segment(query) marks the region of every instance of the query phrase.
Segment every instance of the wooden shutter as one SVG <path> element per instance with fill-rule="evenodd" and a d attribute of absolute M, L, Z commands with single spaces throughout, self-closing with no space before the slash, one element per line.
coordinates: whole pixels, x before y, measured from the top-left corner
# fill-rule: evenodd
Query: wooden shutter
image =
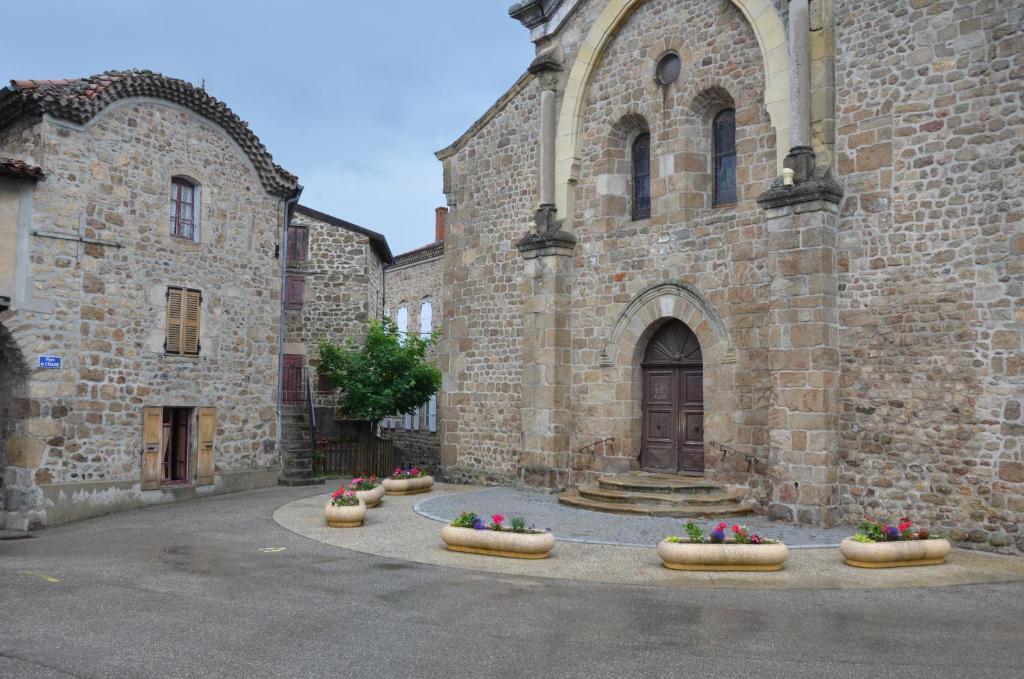
<path fill-rule="evenodd" d="M 184 290 L 180 288 L 168 288 L 167 295 L 166 332 L 165 351 L 169 354 L 182 354 L 182 319 Z"/>
<path fill-rule="evenodd" d="M 214 484 L 214 439 L 216 431 L 216 408 L 202 407 L 197 409 L 198 432 L 197 473 L 196 486 L 210 485 Z"/>
<path fill-rule="evenodd" d="M 161 407 L 145 407 L 144 412 L 143 435 L 143 447 L 141 465 L 141 490 L 154 490 L 160 488 L 160 474 L 163 428 L 163 413 Z"/>
<path fill-rule="evenodd" d="M 199 355 L 201 293 L 196 290 L 184 290 L 184 310 L 182 328 L 182 337 L 183 353 L 187 355 Z"/>
<path fill-rule="evenodd" d="M 300 276 L 286 276 L 285 304 L 285 308 L 291 310 L 299 310 L 303 308 L 304 286 L 304 277 Z"/>

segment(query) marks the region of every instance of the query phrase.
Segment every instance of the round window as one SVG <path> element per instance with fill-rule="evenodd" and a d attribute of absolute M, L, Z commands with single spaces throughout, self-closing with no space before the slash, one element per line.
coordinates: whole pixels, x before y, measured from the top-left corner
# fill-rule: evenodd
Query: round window
<path fill-rule="evenodd" d="M 678 54 L 671 52 L 662 57 L 659 61 L 656 68 L 656 79 L 659 84 L 667 86 L 673 83 L 679 77 L 681 70 L 681 60 Z"/>

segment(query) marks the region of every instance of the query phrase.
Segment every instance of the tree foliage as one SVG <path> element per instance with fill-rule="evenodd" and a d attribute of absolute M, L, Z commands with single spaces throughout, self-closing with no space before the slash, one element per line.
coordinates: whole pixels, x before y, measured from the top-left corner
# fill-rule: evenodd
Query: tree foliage
<path fill-rule="evenodd" d="M 343 347 L 324 340 L 319 341 L 319 374 L 327 376 L 333 386 L 340 389 L 339 407 L 347 417 L 378 422 L 384 418 L 399 414 L 410 413 L 426 403 L 441 386 L 441 373 L 426 357 L 427 350 L 437 342 L 437 332 L 425 338 L 409 332 L 402 338 L 393 319 L 385 317 L 382 321 L 372 320 L 363 346 L 359 349 L 350 340 Z"/>

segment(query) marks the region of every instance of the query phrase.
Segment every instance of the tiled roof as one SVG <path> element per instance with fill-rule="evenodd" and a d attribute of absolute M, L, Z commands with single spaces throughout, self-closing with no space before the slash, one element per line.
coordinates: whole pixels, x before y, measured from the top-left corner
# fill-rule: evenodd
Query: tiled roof
<path fill-rule="evenodd" d="M 29 164 L 21 160 L 0 156 L 0 176 L 5 176 L 30 179 L 41 179 L 44 175 L 40 168 Z"/>
<path fill-rule="evenodd" d="M 121 99 L 132 97 L 152 97 L 166 100 L 188 108 L 218 124 L 237 142 L 254 164 L 265 189 L 274 196 L 291 197 L 299 186 L 297 178 L 273 162 L 272 156 L 248 126 L 227 105 L 186 81 L 143 70 L 111 71 L 85 78 L 70 80 L 12 80 L 10 86 L 0 90 L 0 129 L 23 116 L 40 116 L 45 113 L 57 118 L 80 124 L 86 123 L 109 105 Z"/>
<path fill-rule="evenodd" d="M 294 209 L 298 213 L 368 237 L 371 244 L 384 264 L 391 264 L 394 260 L 385 236 L 379 233 L 325 213 L 316 210 L 301 204 L 297 204 Z"/>

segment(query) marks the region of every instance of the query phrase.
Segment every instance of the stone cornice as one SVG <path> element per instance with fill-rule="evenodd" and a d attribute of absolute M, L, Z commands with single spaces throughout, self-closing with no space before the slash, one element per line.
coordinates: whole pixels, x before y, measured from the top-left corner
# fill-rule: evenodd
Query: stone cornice
<path fill-rule="evenodd" d="M 770 209 L 817 201 L 821 201 L 837 204 L 842 200 L 843 192 L 841 186 L 832 178 L 831 174 L 827 172 L 817 172 L 809 179 L 791 186 L 785 186 L 780 178 L 776 179 L 768 190 L 761 194 L 757 199 L 758 204 L 765 209 Z"/>
<path fill-rule="evenodd" d="M 275 163 L 270 153 L 249 127 L 227 105 L 186 81 L 143 70 L 113 71 L 77 80 L 14 80 L 9 87 L 0 90 L 0 129 L 24 117 L 40 117 L 44 114 L 80 125 L 85 125 L 112 103 L 126 98 L 139 97 L 162 99 L 185 107 L 219 125 L 241 148 L 253 164 L 266 192 L 279 197 L 292 197 L 298 188 L 298 179 Z"/>

